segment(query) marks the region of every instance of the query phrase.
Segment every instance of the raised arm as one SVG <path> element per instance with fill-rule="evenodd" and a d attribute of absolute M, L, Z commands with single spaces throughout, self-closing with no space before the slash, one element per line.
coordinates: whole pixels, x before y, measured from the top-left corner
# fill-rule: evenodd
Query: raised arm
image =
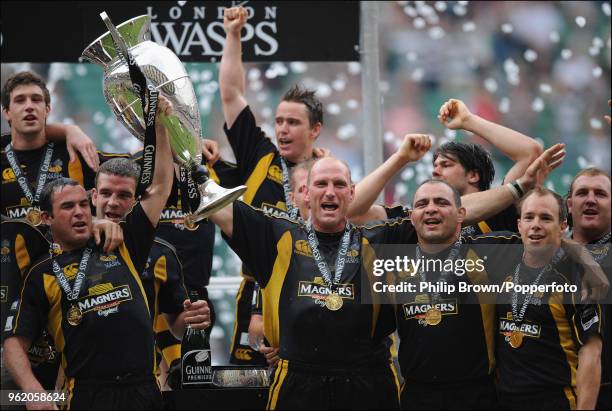
<path fill-rule="evenodd" d="M 241 31 L 245 24 L 247 19 L 247 11 L 242 7 L 233 7 L 224 9 L 224 26 L 226 33 L 226 38 L 219 70 L 219 77 L 220 91 L 225 121 L 228 128 L 231 128 L 234 122 L 240 113 L 248 104 L 244 96 L 245 92 L 245 76 L 242 58 Z"/>
<path fill-rule="evenodd" d="M 75 125 L 55 123 L 45 125 L 45 136 L 49 141 L 60 142 L 65 142 L 69 155 L 71 163 L 75 161 L 77 157 L 76 152 L 79 152 L 87 164 L 93 171 L 97 171 L 99 166 L 99 158 L 96 147 L 91 138 L 84 133 L 81 128 Z"/>
<path fill-rule="evenodd" d="M 486 219 L 502 211 L 514 203 L 520 197 L 507 184 L 502 186 L 485 191 L 469 194 L 462 196 L 462 203 L 467 212 L 464 225 L 470 225 Z M 545 180 L 549 173 L 561 164 L 565 156 L 564 144 L 556 144 L 545 151 L 528 167 L 523 176 L 516 180 L 522 189 L 524 194 Z"/>
<path fill-rule="evenodd" d="M 155 125 L 156 141 L 155 166 L 154 173 L 151 184 L 147 189 L 140 203 L 150 221 L 153 226 L 157 226 L 160 216 L 172 189 L 174 174 L 173 158 L 172 157 L 167 126 L 171 126 L 172 120 L 169 116 L 172 114 L 173 108 L 171 103 L 164 96 L 159 95 L 157 113 Z"/>
<path fill-rule="evenodd" d="M 348 210 L 348 216 L 351 221 L 358 224 L 369 221 L 386 219 L 386 214 L 382 206 L 377 205 L 373 205 L 379 195 L 392 177 L 409 163 L 419 161 L 431 147 L 431 140 L 427 135 L 419 134 L 409 134 L 404 137 L 402 144 L 396 153 L 392 154 L 386 161 L 371 173 L 361 180 L 356 186 L 354 199 L 351 203 Z"/>
<path fill-rule="evenodd" d="M 450 129 L 462 129 L 473 133 L 485 139 L 505 155 L 515 162 L 514 166 L 509 170 L 504 179 L 504 183 L 510 182 L 522 176 L 531 163 L 542 154 L 543 150 L 541 146 L 534 139 L 516 131 L 492 122 L 470 112 L 461 100 L 451 99 L 442 105 L 440 109 L 438 118 L 443 125 Z"/>
<path fill-rule="evenodd" d="M 225 235 L 231 238 L 233 233 L 233 204 L 229 204 L 208 218 L 221 229 Z"/>

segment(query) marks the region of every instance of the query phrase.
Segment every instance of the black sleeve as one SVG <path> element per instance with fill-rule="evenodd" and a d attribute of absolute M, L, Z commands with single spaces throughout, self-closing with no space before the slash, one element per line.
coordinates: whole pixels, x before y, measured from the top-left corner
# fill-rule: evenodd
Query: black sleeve
<path fill-rule="evenodd" d="M 601 337 L 603 332 L 603 317 L 602 306 L 598 304 L 575 304 L 577 305 L 566 306 L 567 320 L 573 325 L 573 329 L 576 339 L 580 346 L 585 345 L 590 337 L 597 335 Z"/>
<path fill-rule="evenodd" d="M 123 230 L 124 242 L 137 272 L 140 273 L 144 270 L 153 242 L 155 234 L 155 228 L 151 223 L 139 201 L 126 216 L 125 221 L 120 224 Z"/>
<path fill-rule="evenodd" d="M 91 169 L 80 153 L 77 152 L 77 155 L 81 164 L 82 169 L 83 173 L 83 184 L 85 189 L 88 190 L 95 188 L 95 182 L 96 172 Z"/>
<path fill-rule="evenodd" d="M 183 310 L 183 301 L 188 298 L 186 289 L 184 285 L 181 265 L 175 252 L 168 247 L 164 247 L 165 267 L 167 278 L 165 283 L 161 284 L 159 292 L 159 306 L 161 312 L 169 314 L 180 314 Z"/>
<path fill-rule="evenodd" d="M 11 335 L 23 336 L 29 339 L 33 342 L 41 335 L 46 326 L 48 313 L 50 308 L 48 300 L 45 292 L 42 272 L 36 266 L 32 269 L 26 278 L 22 287 L 21 298 L 19 302 L 17 315 L 15 316 Z"/>
<path fill-rule="evenodd" d="M 369 225 L 365 227 L 363 233 L 370 243 L 383 244 L 416 244 L 418 240 L 414 226 L 409 218 L 402 218 L 389 221 L 382 224 Z"/>
<path fill-rule="evenodd" d="M 212 167 L 211 176 L 216 175 L 217 178 L 215 179 L 222 187 L 229 188 L 235 187 L 241 184 L 239 179 L 238 168 L 235 164 L 230 163 L 223 160 L 218 160 Z"/>
<path fill-rule="evenodd" d="M 517 224 L 518 214 L 516 207 L 513 204 L 499 213 L 486 220 L 485 220 L 487 224 L 492 231 L 502 231 L 517 232 L 518 230 Z"/>
<path fill-rule="evenodd" d="M 232 238 L 230 239 L 224 234 L 223 236 L 231 247 L 238 255 L 245 265 L 249 267 L 255 278 L 261 287 L 265 288 L 271 275 L 277 254 L 276 243 L 278 239 L 274 232 L 274 222 L 272 218 L 267 216 L 262 212 L 240 201 L 233 202 L 233 225 Z"/>
<path fill-rule="evenodd" d="M 99 151 L 98 149 L 97 153 L 99 158 L 100 165 L 107 161 L 114 158 L 123 158 L 130 159 L 132 158 L 130 153 L 114 153 Z"/>
<path fill-rule="evenodd" d="M 267 154 L 278 151 L 273 143 L 257 125 L 249 106 L 247 105 L 239 115 L 230 129 L 224 123 L 224 130 L 235 155 L 237 164 L 237 173 L 239 180 L 239 184 L 244 184 L 252 173 L 260 159 Z"/>
<path fill-rule="evenodd" d="M 383 207 L 386 213 L 387 217 L 387 219 L 391 219 L 409 217 L 411 211 L 405 208 L 401 205 L 397 205 L 392 207 L 384 206 Z"/>

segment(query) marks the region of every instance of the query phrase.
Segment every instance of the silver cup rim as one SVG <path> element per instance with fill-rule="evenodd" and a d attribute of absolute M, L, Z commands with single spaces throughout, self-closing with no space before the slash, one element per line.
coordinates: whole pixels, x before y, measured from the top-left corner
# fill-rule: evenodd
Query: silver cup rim
<path fill-rule="evenodd" d="M 146 20 L 145 24 L 150 24 L 150 17 L 148 14 L 144 14 L 129 19 L 123 22 L 116 26 L 117 30 L 124 26 L 143 18 Z M 91 48 L 105 37 L 110 35 L 110 31 L 105 31 L 105 32 L 89 44 L 83 51 L 80 58 L 83 58 L 85 54 Z"/>

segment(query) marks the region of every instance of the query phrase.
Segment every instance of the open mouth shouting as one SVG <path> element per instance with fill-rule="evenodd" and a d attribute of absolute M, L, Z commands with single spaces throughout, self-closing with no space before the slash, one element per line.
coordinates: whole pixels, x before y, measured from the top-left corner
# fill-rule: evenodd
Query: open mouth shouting
<path fill-rule="evenodd" d="M 321 204 L 321 208 L 324 214 L 330 213 L 334 213 L 339 207 L 337 203 L 331 202 L 324 202 L 322 203 Z"/>
<path fill-rule="evenodd" d="M 435 217 L 431 217 L 423 220 L 423 224 L 426 228 L 431 229 L 435 229 L 439 226 L 441 225 L 442 221 L 440 218 Z"/>
<path fill-rule="evenodd" d="M 122 215 L 111 211 L 107 211 L 103 214 L 105 218 L 114 222 L 115 222 L 119 221 L 122 217 Z"/>
<path fill-rule="evenodd" d="M 72 227 L 76 232 L 81 233 L 87 231 L 88 227 L 86 222 L 82 220 L 80 221 L 76 221 L 76 222 L 72 224 Z"/>

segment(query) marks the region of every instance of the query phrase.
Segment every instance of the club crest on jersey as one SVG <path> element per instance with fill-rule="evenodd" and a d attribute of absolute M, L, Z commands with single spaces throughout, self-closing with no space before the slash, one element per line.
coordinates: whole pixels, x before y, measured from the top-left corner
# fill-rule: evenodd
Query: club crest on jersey
<path fill-rule="evenodd" d="M 280 167 L 276 165 L 271 165 L 268 170 L 267 178 L 277 183 L 282 185 L 283 183 L 283 175 L 282 171 Z"/>
<path fill-rule="evenodd" d="M 101 260 L 104 264 L 105 268 L 109 269 L 114 267 L 121 266 L 121 263 L 115 254 L 102 254 L 100 257 L 100 262 Z"/>
<path fill-rule="evenodd" d="M 63 161 L 60 159 L 56 159 L 56 160 L 52 162 L 49 168 L 48 172 L 50 173 L 54 173 L 59 174 L 60 178 L 63 170 Z"/>
<path fill-rule="evenodd" d="M 13 182 L 17 179 L 11 167 L 9 167 L 2 170 L 2 179 L 3 183 L 8 183 Z"/>
<path fill-rule="evenodd" d="M 114 286 L 110 283 L 106 283 L 97 285 L 89 289 L 89 295 L 81 298 L 77 301 L 78 307 L 83 314 L 94 311 L 100 316 L 106 317 L 117 312 L 120 304 L 126 301 L 132 300 L 132 295 L 129 285 Z"/>
<path fill-rule="evenodd" d="M 434 308 L 440 311 L 442 316 L 457 315 L 459 310 L 459 305 L 456 298 L 444 299 L 439 300 L 437 303 L 431 305 L 429 296 L 426 294 L 419 294 L 415 296 L 414 301 L 402 305 L 402 310 L 405 320 L 410 320 L 414 319 L 418 321 L 421 326 L 426 324 L 425 318 L 428 310 Z"/>
<path fill-rule="evenodd" d="M 505 317 L 499 318 L 499 333 L 505 336 L 509 337 L 513 331 L 520 331 L 525 337 L 536 338 L 536 339 L 540 337 L 541 329 L 541 325 L 530 322 L 531 321 L 524 320 L 518 328 L 513 319 L 512 312 L 507 312 Z"/>

